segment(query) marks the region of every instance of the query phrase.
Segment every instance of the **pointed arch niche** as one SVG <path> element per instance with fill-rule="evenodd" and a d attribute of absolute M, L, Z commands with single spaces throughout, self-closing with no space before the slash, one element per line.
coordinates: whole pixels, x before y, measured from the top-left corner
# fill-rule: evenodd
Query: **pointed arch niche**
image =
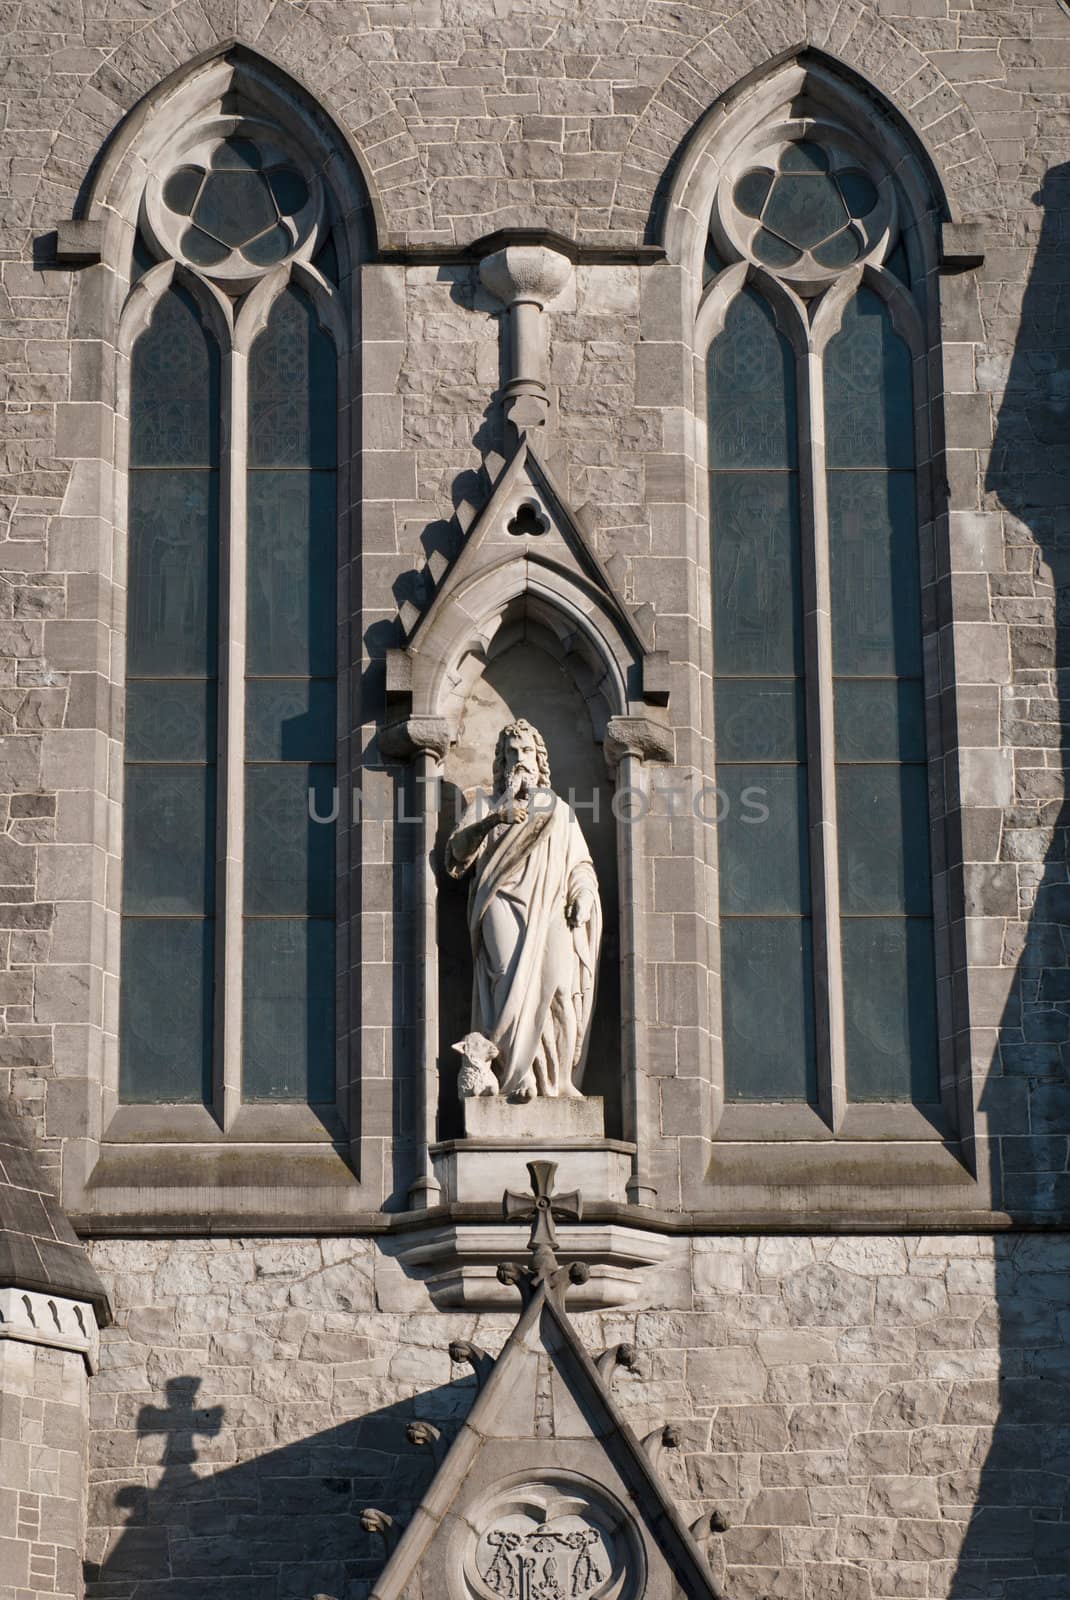
<path fill-rule="evenodd" d="M 973 1157 L 969 1037 L 953 1001 L 955 852 L 954 691 L 936 645 L 950 611 L 943 417 L 941 315 L 949 297 L 941 273 L 964 269 L 940 250 L 948 209 L 932 159 L 902 117 L 870 87 L 819 53 L 804 50 L 737 85 L 698 126 L 673 181 L 664 229 L 669 258 L 683 266 L 694 331 L 697 458 L 707 477 L 700 551 L 712 597 L 708 715 L 712 768 L 729 804 L 717 830 L 719 979 L 712 992 L 714 1123 L 705 1171 L 691 1174 L 691 1188 L 744 1215 L 764 1180 L 778 1188 L 786 1207 L 835 1213 L 849 1184 L 862 1205 L 878 1208 L 888 1187 L 910 1183 L 919 1209 L 962 1200 Z M 859 1164 L 871 1139 L 883 1141 L 869 1196 Z M 746 797 L 762 790 L 767 828 L 748 823 Z"/>
<path fill-rule="evenodd" d="M 423 825 L 414 843 L 419 891 L 416 938 L 422 1033 L 416 1044 L 416 1098 L 425 1142 L 415 1153 L 411 1203 L 474 1198 L 455 1189 L 454 1144 L 465 1143 L 452 1046 L 470 1027 L 471 974 L 466 913 L 467 886 L 449 884 L 441 870 L 442 846 L 471 791 L 488 783 L 497 733 L 508 720 L 527 716 L 547 739 L 553 789 L 574 806 L 597 869 L 605 919 L 598 992 L 582 1091 L 604 1101 L 606 1139 L 596 1139 L 608 1177 L 588 1183 L 589 1199 L 650 1199 L 645 1163 L 651 1135 L 643 1095 L 643 818 L 650 802 L 645 762 L 672 759 L 672 737 L 663 709 L 667 699 L 667 660 L 652 648 L 647 616 L 628 607 L 532 444 L 524 435 L 471 529 L 463 548 L 405 647 L 388 655 L 388 691 L 397 719 L 380 734 L 384 753 L 415 761 L 414 805 Z M 479 1199 L 496 1200 L 497 1172 Z"/>
<path fill-rule="evenodd" d="M 113 587 L 105 601 L 119 641 L 104 675 L 107 737 L 95 783 L 106 800 L 91 840 L 108 862 L 106 895 L 90 910 L 108 966 L 105 1005 L 85 1080 L 91 1138 L 71 1196 L 75 1212 L 124 1218 L 184 1214 L 191 1194 L 211 1190 L 216 1215 L 267 1213 L 308 1224 L 381 1203 L 383 1181 L 360 1138 L 367 1122 L 350 1005 L 359 906 L 360 844 L 348 795 L 352 684 L 359 665 L 348 659 L 357 529 L 351 520 L 359 409 L 360 267 L 375 250 L 376 216 L 359 153 L 304 87 L 257 53 L 233 44 L 190 63 L 152 90 L 111 136 L 86 181 L 76 221 L 61 228 L 61 246 L 84 247 L 74 298 L 86 369 L 72 411 L 101 418 L 101 462 L 75 461 L 72 485 L 100 513 L 97 569 Z M 168 1181 L 145 1171 L 144 1142 L 160 1146 Z"/>

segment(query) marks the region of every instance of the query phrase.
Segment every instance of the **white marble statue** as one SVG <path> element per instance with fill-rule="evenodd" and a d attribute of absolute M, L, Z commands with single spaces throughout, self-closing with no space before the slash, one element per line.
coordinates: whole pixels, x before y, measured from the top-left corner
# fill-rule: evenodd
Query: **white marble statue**
<path fill-rule="evenodd" d="M 456 1046 L 473 1066 L 493 1063 L 500 1094 L 520 1102 L 538 1096 L 582 1098 L 579 1089 L 593 1008 L 601 933 L 601 909 L 594 865 L 575 814 L 551 789 L 548 757 L 542 737 L 530 723 L 522 719 L 503 727 L 497 740 L 492 794 L 479 793 L 447 840 L 446 869 L 456 878 L 475 868 L 468 904 L 474 975 L 471 1033 Z M 481 1049 L 479 1037 L 493 1045 L 494 1054 Z"/>

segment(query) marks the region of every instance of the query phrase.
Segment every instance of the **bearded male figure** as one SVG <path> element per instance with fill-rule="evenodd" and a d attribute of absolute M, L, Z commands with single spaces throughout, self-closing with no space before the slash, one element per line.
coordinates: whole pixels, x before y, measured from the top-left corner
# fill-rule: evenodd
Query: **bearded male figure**
<path fill-rule="evenodd" d="M 543 738 L 529 722 L 519 719 L 500 730 L 495 753 L 492 795 L 479 793 L 446 843 L 446 867 L 455 878 L 475 868 L 468 904 L 474 971 L 472 1026 L 497 1048 L 494 1064 L 502 1095 L 521 1101 L 541 1096 L 582 1098 L 579 1090 L 594 1002 L 602 922 L 597 879 L 583 833 L 571 808 L 551 790 L 548 758 Z"/>

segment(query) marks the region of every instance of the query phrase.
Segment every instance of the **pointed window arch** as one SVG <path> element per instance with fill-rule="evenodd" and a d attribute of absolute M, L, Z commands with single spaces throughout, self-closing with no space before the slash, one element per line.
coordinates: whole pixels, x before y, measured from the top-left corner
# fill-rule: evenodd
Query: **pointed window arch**
<path fill-rule="evenodd" d="M 934 257 L 916 164 L 905 181 L 887 129 L 866 143 L 842 112 L 801 92 L 771 115 L 738 108 L 720 143 L 721 166 L 705 249 L 698 331 L 706 353 L 714 688 L 714 752 L 724 815 L 718 831 L 724 1101 L 811 1108 L 835 1132 L 844 1131 L 853 1109 L 899 1101 L 939 1118 L 940 1079 L 928 786 L 932 744 L 922 630 L 923 529 L 930 520 L 926 326 L 935 318 Z"/>
<path fill-rule="evenodd" d="M 120 1098 L 128 1102 L 202 1103 L 229 1129 L 245 1104 L 268 1102 L 332 1107 L 336 1101 L 336 852 L 338 709 L 339 472 L 352 315 L 352 274 L 359 251 L 345 204 L 328 188 L 318 154 L 304 150 L 292 124 L 228 104 L 203 107 L 150 172 L 140 202 L 119 345 L 129 356 L 129 562 L 120 1035 Z"/>

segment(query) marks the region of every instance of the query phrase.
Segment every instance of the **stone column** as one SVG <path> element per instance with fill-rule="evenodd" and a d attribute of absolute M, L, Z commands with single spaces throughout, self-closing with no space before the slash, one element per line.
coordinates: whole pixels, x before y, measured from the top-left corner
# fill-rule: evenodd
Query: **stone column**
<path fill-rule="evenodd" d="M 88 1374 L 96 1368 L 99 1328 L 92 1304 L 11 1286 L 0 1289 L 0 1591 L 28 1600 L 79 1600 L 83 1593 L 82 1566 L 85 1535 L 85 1489 L 88 1467 Z"/>
<path fill-rule="evenodd" d="M 569 259 L 548 246 L 517 245 L 507 247 L 484 258 L 479 268 L 483 286 L 507 307 L 508 328 L 507 369 L 510 375 L 502 393 L 506 416 L 521 430 L 545 423 L 550 405 L 546 377 L 548 330 L 545 308 L 569 285 L 573 269 Z"/>
<path fill-rule="evenodd" d="M 413 1072 L 414 1094 L 414 1126 L 417 1143 L 416 1173 L 408 1194 L 410 1208 L 419 1210 L 438 1204 L 441 1189 L 431 1163 L 430 1148 L 437 1134 L 439 1021 L 437 941 L 437 885 L 434 860 L 439 798 L 444 759 L 451 742 L 445 717 L 412 717 L 382 728 L 379 743 L 386 757 L 412 762 L 415 792 L 412 822 L 417 831 L 414 847 L 415 933 L 414 965 L 417 976 L 419 1034 Z"/>
<path fill-rule="evenodd" d="M 645 1057 L 645 920 L 643 858 L 643 819 L 651 803 L 646 762 L 673 759 L 672 732 L 648 717 L 612 717 L 608 723 L 604 743 L 605 757 L 616 782 L 616 797 L 620 797 L 617 827 L 621 957 L 622 1064 L 623 1128 L 625 1139 L 635 1143 L 632 1174 L 626 1190 L 632 1204 L 654 1205 L 658 1193 L 647 1171 L 647 1151 L 658 1130 L 648 1102 L 647 1079 L 641 1065 Z"/>

